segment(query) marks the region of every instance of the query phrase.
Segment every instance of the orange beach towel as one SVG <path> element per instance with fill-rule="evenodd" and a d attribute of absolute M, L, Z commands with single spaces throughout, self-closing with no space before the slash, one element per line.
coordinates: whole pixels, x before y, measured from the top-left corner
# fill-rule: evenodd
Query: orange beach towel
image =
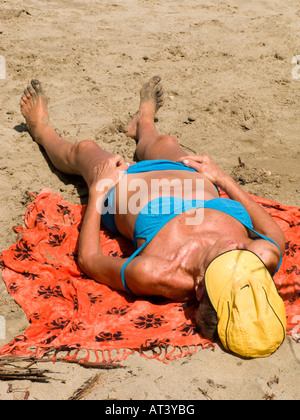
<path fill-rule="evenodd" d="M 36 355 L 41 356 L 49 349 L 68 351 L 66 360 L 77 357 L 80 350 L 87 350 L 86 360 L 90 359 L 92 350 L 94 361 L 123 361 L 130 354 L 135 352 L 167 362 L 190 354 L 200 347 L 205 348 L 214 345 L 199 335 L 194 326 L 193 317 L 196 302 L 183 303 L 173 302 L 160 297 L 146 300 L 134 298 L 124 293 L 113 291 L 107 286 L 96 283 L 81 272 L 76 263 L 79 233 L 86 206 L 66 203 L 59 194 L 54 194 L 49 190 L 43 189 L 28 206 L 25 216 L 25 227 L 15 227 L 18 237 L 17 242 L 7 250 L 2 252 L 1 259 L 2 276 L 9 292 L 27 314 L 30 326 L 23 335 L 18 336 L 0 350 L 1 355 L 12 354 L 21 356 Z M 289 333 L 298 341 L 300 329 L 300 209 L 286 206 L 261 198 L 252 196 L 259 204 L 263 205 L 284 231 L 286 235 L 286 251 L 281 268 L 274 279 L 286 306 Z M 114 236 L 106 230 L 101 230 L 100 235 L 103 253 L 118 257 L 128 257 L 133 251 L 132 243 L 122 237 Z"/>

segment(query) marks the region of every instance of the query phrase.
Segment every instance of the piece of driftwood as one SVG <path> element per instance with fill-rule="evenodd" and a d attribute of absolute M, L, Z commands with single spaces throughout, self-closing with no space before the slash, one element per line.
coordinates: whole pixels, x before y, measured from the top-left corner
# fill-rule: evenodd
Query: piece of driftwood
<path fill-rule="evenodd" d="M 39 382 L 48 383 L 52 378 L 48 377 L 45 373 L 51 373 L 47 370 L 43 370 L 31 368 L 11 366 L 7 366 L 2 364 L 0 367 L 0 380 L 4 381 L 11 380 L 29 380 L 35 382 Z"/>
<path fill-rule="evenodd" d="M 27 368 L 31 367 L 33 364 L 43 362 L 50 362 L 57 363 L 55 362 L 75 363 L 87 368 L 108 369 L 125 368 L 126 366 L 111 362 L 90 362 L 83 359 L 74 359 L 54 358 L 56 359 L 44 357 L 43 358 L 27 357 L 5 356 L 6 357 L 0 356 L 0 364 L 10 364 L 18 362 L 29 362 Z"/>
<path fill-rule="evenodd" d="M 48 357 L 39 358 L 33 357 L 21 357 L 10 355 L 6 356 L 0 356 L 0 380 L 4 381 L 15 380 L 29 380 L 35 382 L 42 382 L 47 383 L 54 378 L 52 378 L 46 375 L 52 372 L 48 371 L 31 367 L 36 363 L 44 362 L 55 362 L 76 363 L 86 368 L 107 369 L 123 368 L 126 367 L 116 363 L 104 362 L 90 362 L 83 359 L 71 359 L 57 358 L 53 359 Z M 99 375 L 95 375 L 93 378 L 82 386 L 82 396 L 78 390 L 79 399 L 87 393 L 93 388 L 99 379 Z M 26 363 L 26 366 L 20 366 L 20 362 L 22 364 Z"/>

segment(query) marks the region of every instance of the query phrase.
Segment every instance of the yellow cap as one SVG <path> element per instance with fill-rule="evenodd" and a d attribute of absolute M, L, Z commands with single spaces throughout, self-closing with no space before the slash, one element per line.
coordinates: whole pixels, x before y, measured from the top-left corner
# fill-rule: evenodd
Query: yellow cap
<path fill-rule="evenodd" d="M 274 282 L 267 268 L 257 255 L 247 250 L 232 250 L 220 255 L 209 264 L 205 274 L 205 283 L 208 295 L 218 317 L 218 334 L 223 345 L 227 349 L 244 357 L 253 358 L 270 356 L 283 342 L 286 335 L 286 317 L 284 303 L 278 293 Z"/>

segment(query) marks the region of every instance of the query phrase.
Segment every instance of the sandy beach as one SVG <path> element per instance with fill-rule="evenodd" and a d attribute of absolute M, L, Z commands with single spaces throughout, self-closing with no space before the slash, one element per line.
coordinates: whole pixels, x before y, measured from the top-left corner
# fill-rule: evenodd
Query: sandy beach
<path fill-rule="evenodd" d="M 161 134 L 173 134 L 188 152 L 209 155 L 251 193 L 291 206 L 300 206 L 299 136 L 300 82 L 300 50 L 299 35 L 300 5 L 291 0 L 225 0 L 152 0 L 58 0 L 18 0 L 12 1 L 0 0 L 0 171 L 1 175 L 0 252 L 14 243 L 17 238 L 12 226 L 24 225 L 24 214 L 30 199 L 27 192 L 38 192 L 43 188 L 50 189 L 71 203 L 86 203 L 88 189 L 80 178 L 64 175 L 53 168 L 40 148 L 30 137 L 19 109 L 20 96 L 30 80 L 36 78 L 42 82 L 49 98 L 50 121 L 61 135 L 73 142 L 90 138 L 112 153 L 118 153 L 130 161 L 134 161 L 135 142 L 119 131 L 119 126 L 128 122 L 138 109 L 141 84 L 155 74 L 161 75 L 165 92 L 165 104 L 158 114 L 157 126 Z M 288 337 L 276 353 L 266 359 L 244 360 L 227 353 L 221 348 L 200 350 L 191 356 L 167 364 L 135 355 L 130 356 L 116 369 L 98 371 L 67 363 L 39 363 L 38 368 L 48 370 L 49 383 L 36 383 L 29 381 L 0 381 L 0 399 L 69 399 L 84 382 L 100 373 L 97 384 L 83 399 L 128 400 L 300 399 L 300 345 Z M 4 282 L 0 279 L 0 316 L 6 319 L 5 339 L 0 336 L 0 347 L 25 330 L 29 325 L 26 316 L 6 290 Z"/>

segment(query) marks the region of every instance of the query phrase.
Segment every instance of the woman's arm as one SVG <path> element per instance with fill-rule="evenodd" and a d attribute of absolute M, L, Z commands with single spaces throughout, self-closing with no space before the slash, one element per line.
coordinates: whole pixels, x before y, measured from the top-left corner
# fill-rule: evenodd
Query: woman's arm
<path fill-rule="evenodd" d="M 244 191 L 231 177 L 227 176 L 223 183 L 223 189 L 228 195 L 232 199 L 241 203 L 245 208 L 249 214 L 251 218 L 254 229 L 255 230 L 263 235 L 268 237 L 277 243 L 283 255 L 285 251 L 285 238 L 283 233 L 280 227 L 273 219 L 265 210 L 264 208 L 251 198 L 249 194 Z"/>
<path fill-rule="evenodd" d="M 100 238 L 101 209 L 104 203 L 108 187 L 108 180 L 111 180 L 111 187 L 115 186 L 119 181 L 119 177 L 120 171 L 125 171 L 129 166 L 124 162 L 120 156 L 116 155 L 94 168 L 94 180 L 89 189 L 89 199 L 80 234 L 79 243 L 79 248 L 78 263 L 81 269 L 89 276 L 100 283 L 108 285 L 118 290 L 124 291 L 120 273 L 125 260 L 113 257 L 103 255 L 101 247 Z M 104 188 L 100 184 L 105 179 Z"/>
<path fill-rule="evenodd" d="M 195 169 L 200 173 L 206 176 L 214 184 L 221 187 L 228 195 L 232 199 L 241 203 L 249 213 L 253 224 L 254 229 L 263 235 L 268 237 L 277 243 L 283 255 L 285 250 L 285 238 L 281 229 L 269 214 L 257 203 L 227 174 L 208 156 L 205 155 L 199 156 L 190 155 L 180 160 L 187 166 Z"/>

